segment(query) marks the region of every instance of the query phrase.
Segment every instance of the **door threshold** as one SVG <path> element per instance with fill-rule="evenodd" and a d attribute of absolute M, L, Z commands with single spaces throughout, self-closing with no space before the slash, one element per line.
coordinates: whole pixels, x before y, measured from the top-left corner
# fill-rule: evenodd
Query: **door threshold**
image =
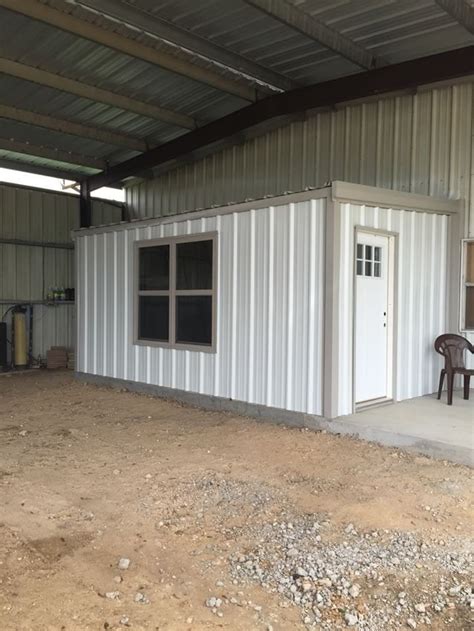
<path fill-rule="evenodd" d="M 373 408 L 391 404 L 394 402 L 392 398 L 384 397 L 382 398 L 374 399 L 357 403 L 356 402 L 355 408 L 355 412 L 358 412 Z"/>

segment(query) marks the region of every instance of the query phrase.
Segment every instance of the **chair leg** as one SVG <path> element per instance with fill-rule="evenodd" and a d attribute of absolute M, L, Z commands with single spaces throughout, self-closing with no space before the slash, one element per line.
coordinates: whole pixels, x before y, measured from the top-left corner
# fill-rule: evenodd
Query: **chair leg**
<path fill-rule="evenodd" d="M 441 397 L 443 386 L 445 374 L 446 373 L 445 369 L 442 369 L 440 373 L 439 385 L 438 392 L 438 397 L 437 395 L 438 400 L 442 398 Z"/>
<path fill-rule="evenodd" d="M 464 375 L 464 398 L 465 400 L 469 400 L 470 379 L 470 375 Z"/>
<path fill-rule="evenodd" d="M 448 405 L 452 405 L 453 396 L 454 376 L 454 372 L 448 372 L 447 376 L 448 390 L 448 399 L 447 403 Z"/>

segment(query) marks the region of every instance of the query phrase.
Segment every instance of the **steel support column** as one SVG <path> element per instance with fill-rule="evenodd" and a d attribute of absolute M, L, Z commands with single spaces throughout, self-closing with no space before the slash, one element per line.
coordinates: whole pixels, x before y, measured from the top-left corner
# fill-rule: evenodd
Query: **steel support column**
<path fill-rule="evenodd" d="M 80 228 L 87 228 L 91 226 L 92 222 L 92 202 L 90 192 L 90 186 L 87 180 L 83 180 L 80 185 Z"/>

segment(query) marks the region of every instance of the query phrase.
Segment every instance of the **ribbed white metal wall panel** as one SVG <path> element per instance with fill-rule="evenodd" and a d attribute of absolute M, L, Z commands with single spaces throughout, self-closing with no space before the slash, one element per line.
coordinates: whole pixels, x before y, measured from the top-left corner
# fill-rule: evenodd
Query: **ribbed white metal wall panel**
<path fill-rule="evenodd" d="M 155 217 L 292 191 L 299 191 L 311 186 L 320 187 L 336 179 L 357 183 L 453 199 L 466 198 L 470 209 L 466 218 L 465 235 L 474 235 L 473 116 L 473 82 L 465 82 L 445 87 L 421 90 L 416 94 L 389 97 L 341 107 L 336 110 L 309 115 L 305 121 L 297 122 L 168 172 L 154 179 L 127 188 L 127 200 L 132 216 L 143 218 L 152 212 Z"/>
<path fill-rule="evenodd" d="M 51 192 L 0 183 L 0 239 L 46 242 L 72 245 L 71 231 L 78 227 L 79 219 L 78 197 L 68 194 Z M 16 301 L 43 301 L 50 287 L 75 287 L 74 250 L 0 243 L 0 302 L 0 319 L 9 307 L 14 305 Z M 63 305 L 52 307 L 35 304 L 33 324 L 33 355 L 45 357 L 46 352 L 53 344 L 71 347 L 75 346 L 75 305 Z M 93 224 L 100 225 L 120 221 L 121 209 L 118 205 L 101 200 L 93 200 Z"/>
<path fill-rule="evenodd" d="M 356 226 L 368 227 L 396 233 L 398 244 L 398 263 L 396 270 L 395 314 L 397 327 L 394 332 L 396 369 L 395 380 L 395 400 L 402 400 L 431 393 L 437 390 L 441 360 L 433 351 L 433 342 L 438 335 L 446 332 L 446 303 L 448 226 L 449 216 L 431 213 L 389 209 L 343 203 L 341 207 L 341 260 L 339 284 L 340 323 L 339 330 L 339 380 L 340 386 L 339 415 L 350 414 L 353 410 L 353 355 L 354 263 L 354 238 Z"/>
<path fill-rule="evenodd" d="M 79 344 L 78 353 L 78 371 L 134 381 L 308 413 L 322 416 L 324 247 L 325 213 L 326 202 L 324 198 L 261 209 L 230 213 L 199 219 L 136 227 L 121 228 L 101 234 L 77 235 Z M 210 231 L 218 231 L 217 353 L 209 353 L 133 345 L 133 241 Z"/>

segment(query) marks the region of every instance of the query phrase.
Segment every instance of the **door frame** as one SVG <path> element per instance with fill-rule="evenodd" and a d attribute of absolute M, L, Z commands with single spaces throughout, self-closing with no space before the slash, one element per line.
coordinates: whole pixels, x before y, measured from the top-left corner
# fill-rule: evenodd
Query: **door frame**
<path fill-rule="evenodd" d="M 396 400 L 397 370 L 397 306 L 398 284 L 398 247 L 399 233 L 357 224 L 354 228 L 354 237 L 352 261 L 353 285 L 352 332 L 352 391 L 353 413 L 369 408 L 390 403 Z M 358 235 L 362 233 L 388 237 L 388 259 L 387 263 L 388 283 L 387 310 L 387 338 L 388 342 L 387 355 L 387 396 L 373 400 L 367 403 L 357 404 L 356 399 L 356 343 L 357 284 L 356 261 Z"/>

